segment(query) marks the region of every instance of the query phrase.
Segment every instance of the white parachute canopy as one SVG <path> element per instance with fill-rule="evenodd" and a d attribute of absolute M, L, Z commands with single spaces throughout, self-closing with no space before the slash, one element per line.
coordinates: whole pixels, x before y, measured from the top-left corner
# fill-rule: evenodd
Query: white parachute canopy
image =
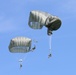
<path fill-rule="evenodd" d="M 31 11 L 30 12 L 28 24 L 31 28 L 36 29 L 40 29 L 44 26 L 48 28 L 48 32 L 47 30 L 49 36 L 49 33 L 51 33 L 51 31 L 59 29 L 61 25 L 61 20 L 56 16 L 50 14 L 46 12 L 35 10 Z"/>
<path fill-rule="evenodd" d="M 25 53 L 29 52 L 31 48 L 31 44 L 32 40 L 30 38 L 22 37 L 18 37 L 11 39 L 9 46 L 9 51 L 13 53 Z"/>
<path fill-rule="evenodd" d="M 36 29 L 40 29 L 44 26 L 42 25 L 45 25 L 45 22 L 48 16 L 50 16 L 50 14 L 40 11 L 31 11 L 30 14 L 29 19 L 29 23 L 28 23 L 31 28 Z"/>

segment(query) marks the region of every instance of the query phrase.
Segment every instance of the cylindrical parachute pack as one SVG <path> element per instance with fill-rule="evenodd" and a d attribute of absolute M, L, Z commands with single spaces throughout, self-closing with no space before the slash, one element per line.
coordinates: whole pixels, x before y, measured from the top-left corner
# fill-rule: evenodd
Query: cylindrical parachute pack
<path fill-rule="evenodd" d="M 13 53 L 26 53 L 30 51 L 31 45 L 32 40 L 30 38 L 22 37 L 17 37 L 12 39 L 11 40 L 9 46 L 9 51 Z"/>

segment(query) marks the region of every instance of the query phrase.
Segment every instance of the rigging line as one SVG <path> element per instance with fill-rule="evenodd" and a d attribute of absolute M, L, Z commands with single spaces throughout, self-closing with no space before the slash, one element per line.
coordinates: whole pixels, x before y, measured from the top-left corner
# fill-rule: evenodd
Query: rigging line
<path fill-rule="evenodd" d="M 49 48 L 51 54 L 52 46 L 52 36 L 53 35 L 49 36 Z"/>
<path fill-rule="evenodd" d="M 26 53 L 22 54 L 24 53 L 20 54 L 21 53 L 17 54 L 15 59 L 20 63 L 23 63 L 26 59 L 27 61 L 27 57 L 28 55 Z M 22 62 L 19 62 L 19 60 L 22 60 Z"/>

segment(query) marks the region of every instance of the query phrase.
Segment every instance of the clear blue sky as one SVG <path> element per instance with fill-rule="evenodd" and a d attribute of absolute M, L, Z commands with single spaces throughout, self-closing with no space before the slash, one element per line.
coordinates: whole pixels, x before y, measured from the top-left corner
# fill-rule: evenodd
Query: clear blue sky
<path fill-rule="evenodd" d="M 76 0 L 60 0 L 62 1 L 54 0 L 0 0 L 0 75 L 76 75 Z M 62 20 L 62 25 L 60 29 L 54 32 L 53 31 L 52 42 L 52 56 L 49 60 L 48 58 L 49 48 L 49 39 L 46 33 L 47 31 L 45 27 L 40 30 L 35 30 L 31 29 L 28 25 L 28 21 L 29 13 L 31 10 L 39 10 L 44 11 L 57 16 Z M 17 54 L 13 54 L 9 52 L 8 47 L 9 43 L 12 38 L 16 37 L 17 36 L 23 36 L 28 37 L 33 39 L 38 40 L 37 47 L 37 49 L 33 52 L 31 52 L 27 54 L 23 54 L 23 55 L 25 58 L 25 60 L 23 62 L 23 67 L 20 71 L 19 66 L 18 59 L 16 59 L 20 56 Z"/>

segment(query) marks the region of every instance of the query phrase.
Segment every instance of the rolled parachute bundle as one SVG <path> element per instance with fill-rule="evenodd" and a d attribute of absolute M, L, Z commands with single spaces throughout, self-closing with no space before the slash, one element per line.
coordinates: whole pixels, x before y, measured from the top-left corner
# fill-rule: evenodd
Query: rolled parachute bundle
<path fill-rule="evenodd" d="M 31 46 L 31 42 L 33 41 L 29 38 L 23 37 L 18 37 L 11 39 L 9 46 L 9 51 L 12 53 L 25 53 L 30 52 Z"/>
<path fill-rule="evenodd" d="M 51 34 L 51 30 L 52 31 L 59 29 L 61 25 L 61 20 L 56 16 L 50 14 L 46 12 L 35 10 L 31 11 L 30 12 L 28 24 L 31 28 L 36 29 L 42 29 L 43 25 L 44 26 L 48 28 L 47 34 L 50 35 Z"/>

